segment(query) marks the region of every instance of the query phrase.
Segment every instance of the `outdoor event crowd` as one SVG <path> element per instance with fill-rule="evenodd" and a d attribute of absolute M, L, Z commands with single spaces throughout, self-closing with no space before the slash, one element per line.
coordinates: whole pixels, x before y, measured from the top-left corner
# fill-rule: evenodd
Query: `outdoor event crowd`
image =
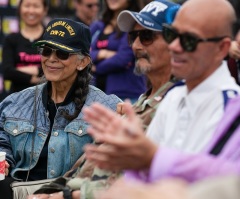
<path fill-rule="evenodd" d="M 236 0 L 189 0 L 181 1 L 159 0 L 75 0 L 73 17 L 57 17 L 44 24 L 44 19 L 48 14 L 49 4 L 48 0 L 19 0 L 18 11 L 19 18 L 23 24 L 19 32 L 9 34 L 4 40 L 2 56 L 3 78 L 11 82 L 10 94 L 0 103 L 0 152 L 6 152 L 6 160 L 0 163 L 0 172 L 6 176 L 0 183 L 0 197 L 4 199 L 181 199 L 240 199 L 240 32 L 240 2 Z"/>

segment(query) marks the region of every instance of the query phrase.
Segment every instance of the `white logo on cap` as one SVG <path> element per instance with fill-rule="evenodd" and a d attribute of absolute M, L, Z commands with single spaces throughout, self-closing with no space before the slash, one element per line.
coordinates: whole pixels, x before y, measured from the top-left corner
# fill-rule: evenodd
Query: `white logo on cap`
<path fill-rule="evenodd" d="M 138 20 L 142 22 L 143 20 L 141 16 L 137 15 L 136 18 L 138 18 Z"/>
<path fill-rule="evenodd" d="M 148 12 L 155 16 L 156 16 L 161 12 L 163 12 L 166 8 L 167 10 L 168 6 L 160 2 L 151 2 L 151 3 L 144 7 L 141 11 L 142 12 Z"/>
<path fill-rule="evenodd" d="M 146 24 L 148 26 L 154 27 L 154 23 L 144 20 L 144 24 Z"/>

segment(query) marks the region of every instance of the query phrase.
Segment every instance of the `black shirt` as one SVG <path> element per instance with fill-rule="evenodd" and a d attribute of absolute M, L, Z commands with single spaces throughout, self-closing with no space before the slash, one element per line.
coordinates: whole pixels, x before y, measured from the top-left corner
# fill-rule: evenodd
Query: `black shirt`
<path fill-rule="evenodd" d="M 38 53 L 37 48 L 32 46 L 36 41 L 42 39 L 42 36 L 34 41 L 30 41 L 30 40 L 23 37 L 21 33 L 12 33 L 5 38 L 3 46 L 2 58 L 3 57 L 2 63 L 4 79 L 9 80 L 12 82 L 11 89 L 11 93 L 14 92 L 20 91 L 28 87 L 33 86 L 30 82 L 32 75 L 18 71 L 17 68 L 21 68 L 21 66 L 28 66 L 30 67 L 34 65 L 39 67 L 39 73 L 40 77 L 42 75 L 41 62 L 41 57 Z"/>

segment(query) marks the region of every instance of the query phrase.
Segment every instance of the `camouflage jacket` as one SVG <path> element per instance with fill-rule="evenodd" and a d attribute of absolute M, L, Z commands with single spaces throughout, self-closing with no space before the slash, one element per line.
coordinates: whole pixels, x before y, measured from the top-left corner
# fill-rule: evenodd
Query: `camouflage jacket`
<path fill-rule="evenodd" d="M 168 90 L 168 89 L 172 87 L 174 83 L 172 82 L 167 82 L 157 90 L 157 91 L 149 100 L 148 97 L 151 93 L 151 89 L 149 90 L 145 93 L 140 96 L 138 100 L 133 106 L 134 109 L 136 113 L 141 118 L 143 125 L 144 131 L 147 128 L 155 114 L 157 108 L 164 96 Z"/>

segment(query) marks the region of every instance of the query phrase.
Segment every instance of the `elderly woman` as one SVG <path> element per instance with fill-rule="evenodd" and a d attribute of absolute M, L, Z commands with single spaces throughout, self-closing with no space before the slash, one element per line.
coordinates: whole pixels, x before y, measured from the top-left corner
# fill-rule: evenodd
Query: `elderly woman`
<path fill-rule="evenodd" d="M 83 153 L 83 146 L 87 143 L 92 142 L 92 138 L 88 135 L 86 131 L 88 124 L 82 120 L 83 115 L 81 111 L 84 106 L 88 106 L 97 101 L 107 106 L 111 109 L 116 110 L 116 104 L 121 100 L 113 95 L 108 96 L 100 90 L 94 87 L 89 85 L 91 78 L 90 72 L 92 63 L 89 54 L 91 39 L 89 28 L 84 24 L 75 22 L 64 18 L 51 20 L 47 26 L 42 40 L 35 43 L 35 46 L 38 46 L 41 57 L 42 68 L 47 81 L 40 85 L 28 88 L 20 92 L 8 96 L 0 105 L 0 151 L 6 151 L 6 174 L 10 172 L 10 176 L 6 176 L 5 180 L 0 181 L 0 192 L 5 199 L 12 198 L 12 192 L 10 187 L 10 183 L 15 180 L 28 181 L 32 181 L 62 176 L 65 172 L 69 170 Z"/>

